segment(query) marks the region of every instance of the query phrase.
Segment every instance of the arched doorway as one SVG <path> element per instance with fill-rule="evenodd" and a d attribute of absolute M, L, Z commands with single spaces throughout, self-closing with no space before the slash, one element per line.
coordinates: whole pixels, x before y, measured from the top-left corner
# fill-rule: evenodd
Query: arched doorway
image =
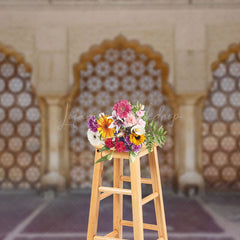
<path fill-rule="evenodd" d="M 41 132 L 40 111 L 38 101 L 35 93 L 32 89 L 30 80 L 31 76 L 31 67 L 24 61 L 23 57 L 11 49 L 0 44 L 0 189 L 10 189 L 15 188 L 22 189 L 39 188 L 41 155 L 40 152 L 40 140 Z"/>
<path fill-rule="evenodd" d="M 168 131 L 167 141 L 163 149 L 159 151 L 160 166 L 162 179 L 165 184 L 171 184 L 174 176 L 174 156 L 172 116 L 173 94 L 167 82 L 168 66 L 164 63 L 160 54 L 153 51 L 149 46 L 141 45 L 136 41 L 129 41 L 122 36 L 120 36 L 111 41 L 105 41 L 98 46 L 94 46 L 86 53 L 82 55 L 78 63 L 74 66 L 75 82 L 74 89 L 69 100 L 72 104 L 70 114 L 71 118 L 69 144 L 71 177 L 71 187 L 76 188 L 80 186 L 90 186 L 92 177 L 93 159 L 93 149 L 88 142 L 86 134 L 88 129 L 87 122 L 88 116 L 94 113 L 97 114 L 101 112 L 111 113 L 111 108 L 115 102 L 121 99 L 126 99 L 134 103 L 138 100 L 143 104 L 150 113 L 152 117 L 158 117 L 158 120 L 165 126 Z M 112 171 L 109 161 L 108 164 L 109 177 Z M 142 168 L 145 169 L 148 164 L 143 160 Z M 108 172 L 103 179 L 103 183 L 107 180 Z"/>
<path fill-rule="evenodd" d="M 227 51 L 219 55 L 219 60 L 212 65 L 213 73 L 213 81 L 205 102 L 202 113 L 203 125 L 202 133 L 203 139 L 203 174 L 207 187 L 222 190 L 240 190 L 240 45 L 235 45 L 230 47 Z"/>

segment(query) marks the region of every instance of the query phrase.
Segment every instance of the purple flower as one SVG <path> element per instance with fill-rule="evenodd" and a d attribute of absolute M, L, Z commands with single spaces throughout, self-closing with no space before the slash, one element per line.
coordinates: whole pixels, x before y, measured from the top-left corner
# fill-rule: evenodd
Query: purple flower
<path fill-rule="evenodd" d="M 132 150 L 135 152 L 139 152 L 141 148 L 141 145 L 134 145 L 133 143 L 132 148 Z"/>
<path fill-rule="evenodd" d="M 128 134 L 125 138 L 125 142 L 129 147 L 131 145 L 130 138 L 130 136 Z"/>
<path fill-rule="evenodd" d="M 89 129 L 93 132 L 97 132 L 97 128 L 100 126 L 97 124 L 96 117 L 95 116 L 91 116 L 88 120 L 88 125 Z"/>
<path fill-rule="evenodd" d="M 129 152 L 129 146 L 125 145 L 125 149 L 124 152 Z"/>

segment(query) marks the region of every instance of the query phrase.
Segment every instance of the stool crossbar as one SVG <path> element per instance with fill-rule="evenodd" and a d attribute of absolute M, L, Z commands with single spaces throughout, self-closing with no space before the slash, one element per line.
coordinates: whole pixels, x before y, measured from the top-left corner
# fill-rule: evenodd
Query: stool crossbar
<path fill-rule="evenodd" d="M 127 240 L 122 238 L 122 227 L 124 226 L 133 227 L 134 236 L 134 240 L 144 240 L 144 229 L 152 230 L 158 232 L 158 240 L 168 240 L 167 233 L 163 200 L 159 167 L 157 153 L 157 148 L 155 145 L 149 155 L 149 165 L 151 176 L 151 178 L 141 178 L 140 165 L 140 157 L 147 155 L 149 151 L 143 147 L 134 162 L 130 162 L 130 176 L 123 176 L 123 159 L 129 159 L 128 153 L 124 152 L 123 153 L 113 152 L 113 187 L 106 187 L 102 186 L 103 162 L 98 163 L 94 165 L 93 179 L 92 184 L 91 202 L 90 206 L 88 227 L 87 240 Z M 99 209 L 100 201 L 110 196 L 113 195 L 113 231 L 104 236 L 98 236 L 97 232 Z M 157 225 L 151 224 L 143 223 L 143 213 L 142 206 L 153 200 L 154 202 Z M 132 198 L 132 211 L 133 221 L 123 220 L 123 195 L 130 195 Z M 142 193 L 141 184 L 152 184 L 153 193 L 142 199 Z M 109 151 L 99 152 L 96 148 L 95 157 L 95 162 L 103 156 L 109 153 Z M 131 182 L 131 189 L 123 189 L 123 182 Z"/>

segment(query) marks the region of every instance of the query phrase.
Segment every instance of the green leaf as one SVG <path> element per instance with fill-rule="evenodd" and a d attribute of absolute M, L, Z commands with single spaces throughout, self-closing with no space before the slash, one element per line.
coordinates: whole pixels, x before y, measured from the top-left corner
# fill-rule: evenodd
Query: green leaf
<path fill-rule="evenodd" d="M 112 159 L 112 155 L 113 153 L 112 152 L 108 154 L 99 159 L 95 162 L 95 164 L 103 161 L 110 160 Z"/>
<path fill-rule="evenodd" d="M 154 122 L 154 120 L 152 120 L 150 124 L 150 127 L 153 128 Z"/>
<path fill-rule="evenodd" d="M 106 146 L 104 146 L 98 151 L 100 152 L 105 151 L 111 149 Z"/>
<path fill-rule="evenodd" d="M 158 131 L 160 135 L 161 134 L 162 134 L 164 129 L 163 128 L 161 125 Z"/>
<path fill-rule="evenodd" d="M 148 123 L 148 114 L 145 110 L 144 116 L 142 118 L 146 123 L 147 125 Z"/>
<path fill-rule="evenodd" d="M 157 130 L 157 123 L 155 121 L 153 127 L 153 132 L 155 133 Z"/>

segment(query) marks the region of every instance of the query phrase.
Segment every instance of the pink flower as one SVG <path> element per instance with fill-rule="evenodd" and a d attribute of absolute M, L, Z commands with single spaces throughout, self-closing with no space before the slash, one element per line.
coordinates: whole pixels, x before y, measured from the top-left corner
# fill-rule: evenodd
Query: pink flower
<path fill-rule="evenodd" d="M 133 113 L 129 113 L 127 116 L 126 120 L 125 121 L 125 125 L 128 127 L 135 125 L 137 122 L 135 115 Z"/>
<path fill-rule="evenodd" d="M 143 117 L 145 112 L 146 111 L 142 111 L 140 110 L 136 112 L 137 116 L 139 117 Z"/>
<path fill-rule="evenodd" d="M 113 105 L 113 110 L 116 111 L 116 115 L 120 117 L 121 118 L 126 118 L 128 113 L 131 111 L 131 106 L 127 100 L 120 100 L 119 102 L 115 103 L 114 107 Z"/>
<path fill-rule="evenodd" d="M 137 120 L 137 124 L 141 126 L 145 127 L 146 123 L 143 119 L 139 118 Z"/>

